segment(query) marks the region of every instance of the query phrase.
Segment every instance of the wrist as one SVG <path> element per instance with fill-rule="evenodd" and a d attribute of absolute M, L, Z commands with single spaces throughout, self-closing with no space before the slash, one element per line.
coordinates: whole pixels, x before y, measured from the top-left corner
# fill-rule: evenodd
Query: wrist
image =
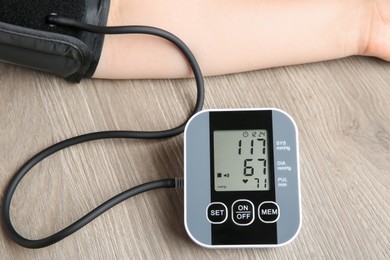
<path fill-rule="evenodd" d="M 365 22 L 366 26 L 365 30 L 362 30 L 362 34 L 361 38 L 362 40 L 359 55 L 372 56 L 380 58 L 385 60 L 390 61 L 390 1 L 386 0 L 371 0 L 373 1 L 368 1 L 367 14 Z"/>
<path fill-rule="evenodd" d="M 367 55 L 368 46 L 370 41 L 371 28 L 371 24 L 373 4 L 374 0 L 363 0 L 357 1 L 353 0 L 348 2 L 348 4 L 344 7 L 345 12 L 343 15 L 345 23 L 345 27 L 341 32 L 340 38 L 342 39 L 344 48 L 343 51 L 345 52 L 343 56 L 363 55 Z"/>
<path fill-rule="evenodd" d="M 375 0 L 363 0 L 361 13 L 359 18 L 359 22 L 357 27 L 358 33 L 357 44 L 357 55 L 369 56 L 373 56 L 371 45 L 372 39 L 372 28 L 375 10 Z"/>

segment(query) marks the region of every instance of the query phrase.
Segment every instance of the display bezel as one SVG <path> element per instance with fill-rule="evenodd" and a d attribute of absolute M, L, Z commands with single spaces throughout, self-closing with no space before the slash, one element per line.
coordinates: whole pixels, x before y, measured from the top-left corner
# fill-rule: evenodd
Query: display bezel
<path fill-rule="evenodd" d="M 236 201 L 240 199 L 246 199 L 257 203 L 253 206 L 257 209 L 262 201 L 275 201 L 275 180 L 273 142 L 272 111 L 268 110 L 261 110 L 253 111 L 250 110 L 246 111 L 226 111 L 210 112 L 209 123 L 210 127 L 209 131 L 210 139 L 210 189 L 212 202 L 221 202 L 227 205 L 231 205 Z M 227 130 L 246 130 L 256 129 L 263 129 L 267 130 L 269 143 L 268 147 L 269 171 L 269 190 L 219 191 L 215 191 L 214 138 L 214 131 Z M 277 244 L 276 223 L 264 225 L 261 221 L 256 221 L 250 225 L 250 229 L 245 226 L 237 226 L 230 217 L 225 223 L 212 225 L 212 240 L 214 245 L 223 244 Z M 259 230 L 268 234 L 267 236 L 258 236 Z M 225 232 L 229 232 L 229 237 L 225 236 Z M 244 231 L 245 236 L 241 235 Z"/>

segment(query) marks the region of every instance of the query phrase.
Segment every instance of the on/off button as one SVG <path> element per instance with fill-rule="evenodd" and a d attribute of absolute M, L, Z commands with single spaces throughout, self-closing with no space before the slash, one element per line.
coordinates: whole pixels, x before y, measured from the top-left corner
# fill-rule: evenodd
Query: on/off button
<path fill-rule="evenodd" d="M 246 226 L 251 224 L 254 220 L 254 206 L 252 202 L 248 200 L 242 199 L 243 200 L 238 200 L 233 203 L 232 208 L 232 219 L 235 224 L 242 226 Z"/>

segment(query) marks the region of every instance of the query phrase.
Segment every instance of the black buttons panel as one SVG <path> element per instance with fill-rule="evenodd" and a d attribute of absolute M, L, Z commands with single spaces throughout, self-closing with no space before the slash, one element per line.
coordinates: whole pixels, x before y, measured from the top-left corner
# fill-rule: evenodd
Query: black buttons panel
<path fill-rule="evenodd" d="M 242 226 L 246 226 L 252 224 L 255 219 L 255 210 L 254 204 L 250 201 L 245 199 L 241 199 L 234 202 L 231 207 L 231 217 L 233 221 L 236 225 Z M 277 203 L 270 201 L 264 201 L 259 205 L 258 210 L 258 216 L 260 220 L 264 223 L 275 223 L 279 219 L 280 215 L 280 209 Z M 214 202 L 209 204 L 206 211 L 206 215 L 209 222 L 213 224 L 220 224 L 224 223 L 227 219 L 229 215 L 228 208 L 224 203 L 218 202 Z"/>

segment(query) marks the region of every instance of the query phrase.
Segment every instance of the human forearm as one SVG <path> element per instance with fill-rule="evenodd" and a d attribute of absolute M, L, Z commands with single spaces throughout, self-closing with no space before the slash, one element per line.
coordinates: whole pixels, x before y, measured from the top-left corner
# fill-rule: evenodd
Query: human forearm
<path fill-rule="evenodd" d="M 177 35 L 192 49 L 200 64 L 205 75 L 223 74 L 279 66 L 326 60 L 361 54 L 365 48 L 366 37 L 369 26 L 367 21 L 371 0 L 330 0 L 326 1 L 306 0 L 291 1 L 285 0 L 274 1 L 268 0 L 238 1 L 200 1 L 195 0 L 179 1 L 175 0 L 163 1 L 112 1 L 109 19 L 109 25 L 128 25 L 141 24 L 163 28 Z M 189 75 L 190 71 L 180 53 L 167 41 L 146 36 L 123 35 L 119 36 L 107 36 L 95 77 L 118 78 L 184 77 Z"/>

